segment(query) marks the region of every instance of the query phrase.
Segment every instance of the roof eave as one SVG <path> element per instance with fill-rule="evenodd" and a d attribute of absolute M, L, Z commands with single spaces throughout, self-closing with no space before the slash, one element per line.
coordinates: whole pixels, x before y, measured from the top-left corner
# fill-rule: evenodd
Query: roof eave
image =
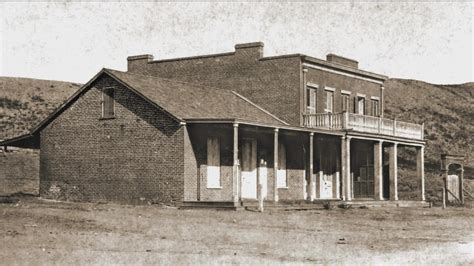
<path fill-rule="evenodd" d="M 320 59 L 305 55 L 301 55 L 302 62 L 303 61 L 305 61 L 319 65 L 348 73 L 358 75 L 375 79 L 382 81 L 384 81 L 388 79 L 390 77 L 383 75 L 363 70 L 350 67 L 335 63 L 330 62 Z"/>

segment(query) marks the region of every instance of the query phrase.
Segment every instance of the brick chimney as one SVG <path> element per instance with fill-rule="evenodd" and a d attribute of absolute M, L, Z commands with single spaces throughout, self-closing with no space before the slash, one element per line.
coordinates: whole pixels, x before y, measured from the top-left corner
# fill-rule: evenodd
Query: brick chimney
<path fill-rule="evenodd" d="M 327 54 L 326 59 L 329 62 L 335 63 L 347 66 L 354 68 L 358 68 L 358 61 L 351 59 L 347 58 L 337 55 L 330 53 L 332 54 Z"/>
<path fill-rule="evenodd" d="M 235 47 L 235 53 L 238 57 L 242 55 L 246 57 L 250 57 L 255 59 L 259 59 L 263 57 L 263 51 L 264 43 L 262 42 L 253 42 L 251 43 L 236 44 Z"/>
<path fill-rule="evenodd" d="M 129 71 L 133 72 L 141 70 L 145 64 L 153 60 L 153 55 L 147 54 L 143 54 L 145 55 L 141 55 L 131 56 L 127 57 L 127 71 Z"/>

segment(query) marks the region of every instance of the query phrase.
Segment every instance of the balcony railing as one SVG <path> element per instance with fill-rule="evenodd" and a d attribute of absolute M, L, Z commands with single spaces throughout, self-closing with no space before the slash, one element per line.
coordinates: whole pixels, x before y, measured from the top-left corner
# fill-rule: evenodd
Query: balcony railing
<path fill-rule="evenodd" d="M 321 128 L 335 130 L 351 130 L 359 132 L 386 135 L 421 140 L 423 139 L 423 125 L 376 117 L 345 112 L 343 113 L 333 113 L 303 114 L 304 122 L 304 126 L 312 128 Z"/>

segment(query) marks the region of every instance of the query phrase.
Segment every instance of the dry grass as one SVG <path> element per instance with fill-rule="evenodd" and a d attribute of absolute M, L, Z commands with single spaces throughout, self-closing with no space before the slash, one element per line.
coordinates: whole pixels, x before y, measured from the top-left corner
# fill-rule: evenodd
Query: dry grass
<path fill-rule="evenodd" d="M 391 209 L 376 209 L 297 211 L 288 212 L 280 211 L 260 213 L 244 211 L 186 210 L 167 209 L 154 206 L 124 206 L 109 204 L 87 204 L 50 202 L 33 199 L 16 204 L 0 204 L 0 234 L 3 245 L 0 251 L 0 261 L 6 265 L 17 264 L 206 264 L 365 264 L 474 264 L 474 217 L 471 209 L 456 209 L 443 210 L 438 208 L 424 209 L 395 208 Z"/>

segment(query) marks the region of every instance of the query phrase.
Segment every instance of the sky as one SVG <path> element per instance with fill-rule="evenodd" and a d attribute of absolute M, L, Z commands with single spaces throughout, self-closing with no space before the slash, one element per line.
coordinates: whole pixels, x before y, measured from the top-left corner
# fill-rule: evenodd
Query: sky
<path fill-rule="evenodd" d="M 187 3 L 148 2 L 142 3 L 120 2 L 111 3 L 93 2 L 0 3 L 0 76 L 28 77 L 85 83 L 104 67 L 126 71 L 127 55 L 152 54 L 155 59 L 162 59 L 234 51 L 234 44 L 258 41 L 264 42 L 264 56 L 300 53 L 323 59 L 329 52 L 358 60 L 359 68 L 396 78 L 416 79 L 439 84 L 454 84 L 474 81 L 473 57 L 474 53 L 474 3 L 468 2 L 432 3 L 428 2 L 380 3 L 351 1 L 334 3 L 324 2 L 276 3 L 269 2 Z"/>

